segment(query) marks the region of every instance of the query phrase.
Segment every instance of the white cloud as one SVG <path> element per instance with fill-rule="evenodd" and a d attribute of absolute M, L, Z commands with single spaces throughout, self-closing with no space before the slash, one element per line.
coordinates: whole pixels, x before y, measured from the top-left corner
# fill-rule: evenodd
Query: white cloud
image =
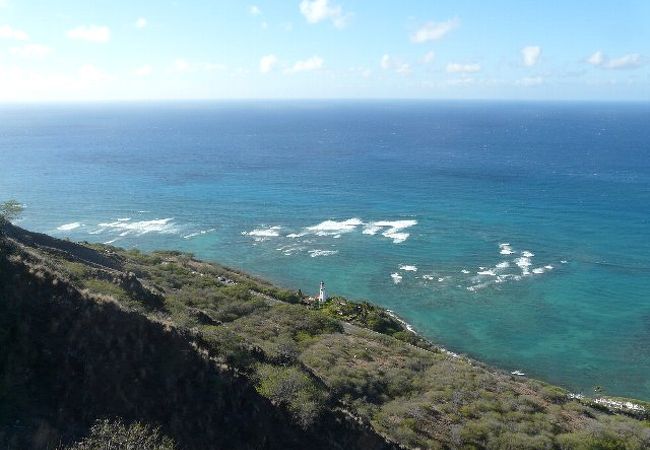
<path fill-rule="evenodd" d="M 148 76 L 152 74 L 153 70 L 151 66 L 147 64 L 146 64 L 142 66 L 141 66 L 134 70 L 134 74 L 139 77 L 144 77 Z"/>
<path fill-rule="evenodd" d="M 80 79 L 84 82 L 91 83 L 99 83 L 106 82 L 112 78 L 102 70 L 91 64 L 87 64 L 82 66 L 79 70 L 79 75 Z"/>
<path fill-rule="evenodd" d="M 148 21 L 146 18 L 142 17 L 140 18 L 139 18 L 135 21 L 134 26 L 139 29 L 142 29 L 148 26 Z"/>
<path fill-rule="evenodd" d="M 8 39 L 21 41 L 25 41 L 29 39 L 29 37 L 27 33 L 21 30 L 15 29 L 10 26 L 6 25 L 0 25 L 0 39 Z"/>
<path fill-rule="evenodd" d="M 300 11 L 309 23 L 317 23 L 329 19 L 336 27 L 340 28 L 345 26 L 349 18 L 349 14 L 344 14 L 341 6 L 339 5 L 330 4 L 328 0 L 302 0 L 299 6 Z"/>
<path fill-rule="evenodd" d="M 263 56 L 260 60 L 259 65 L 259 69 L 261 73 L 265 74 L 270 72 L 278 65 L 278 60 L 277 56 L 273 54 Z"/>
<path fill-rule="evenodd" d="M 605 59 L 604 55 L 602 51 L 595 51 L 587 60 L 587 62 L 592 65 L 597 66 L 601 65 L 604 61 Z"/>
<path fill-rule="evenodd" d="M 422 61 L 423 64 L 429 64 L 433 62 L 435 58 L 435 54 L 433 51 L 429 51 L 423 56 Z"/>
<path fill-rule="evenodd" d="M 227 65 L 206 61 L 189 61 L 183 58 L 177 58 L 172 64 L 168 71 L 174 72 L 178 74 L 182 74 L 206 72 L 214 72 L 227 69 Z M 141 69 L 148 66 L 149 65 L 141 66 Z M 145 75 L 149 74 L 144 69 Z M 153 68 L 151 70 L 153 73 Z"/>
<path fill-rule="evenodd" d="M 227 69 L 227 66 L 223 64 L 210 62 L 204 62 L 199 65 L 199 68 L 208 72 L 212 72 L 221 71 Z"/>
<path fill-rule="evenodd" d="M 191 67 L 190 63 L 184 59 L 180 58 L 174 61 L 173 67 L 174 71 L 181 73 L 184 73 L 190 71 Z"/>
<path fill-rule="evenodd" d="M 353 66 L 348 68 L 348 73 L 356 77 L 360 77 L 366 79 L 371 77 L 373 72 L 370 68 L 363 66 Z"/>
<path fill-rule="evenodd" d="M 460 22 L 456 17 L 443 22 L 428 22 L 411 34 L 411 41 L 415 43 L 424 43 L 426 42 L 440 39 L 451 31 L 459 26 Z"/>
<path fill-rule="evenodd" d="M 391 57 L 387 54 L 384 54 L 381 59 L 380 62 L 380 67 L 385 70 L 387 70 L 391 68 L 393 64 Z"/>
<path fill-rule="evenodd" d="M 253 5 L 249 6 L 248 10 L 251 15 L 256 16 L 261 15 L 262 13 L 261 9 L 257 6 L 256 5 Z"/>
<path fill-rule="evenodd" d="M 522 86 L 527 87 L 538 86 L 544 83 L 544 79 L 540 76 L 536 76 L 538 77 L 525 77 L 521 79 L 516 81 L 516 84 Z"/>
<path fill-rule="evenodd" d="M 90 65 L 81 67 L 71 72 L 48 71 L 29 69 L 14 65 L 4 66 L 0 64 L 0 100 L 21 101 L 65 100 L 70 99 L 88 99 L 103 98 L 105 92 L 102 88 L 110 86 L 111 77 L 102 71 Z"/>
<path fill-rule="evenodd" d="M 291 67 L 286 69 L 285 73 L 289 74 L 301 72 L 318 70 L 323 68 L 324 62 L 323 58 L 319 56 L 313 56 L 307 59 L 298 61 Z"/>
<path fill-rule="evenodd" d="M 641 55 L 637 53 L 632 54 L 628 54 L 621 57 L 609 60 L 605 65 L 606 68 L 611 69 L 627 69 L 636 68 L 641 65 Z"/>
<path fill-rule="evenodd" d="M 617 58 L 608 58 L 601 50 L 597 51 L 587 58 L 587 62 L 592 65 L 604 69 L 620 70 L 623 69 L 634 69 L 640 67 L 643 61 L 641 55 L 638 53 L 627 54 Z"/>
<path fill-rule="evenodd" d="M 69 38 L 75 40 L 81 40 L 98 43 L 105 43 L 109 41 L 111 36 L 110 29 L 106 26 L 88 25 L 90 26 L 79 26 L 70 30 L 66 33 Z"/>
<path fill-rule="evenodd" d="M 362 68 L 364 69 L 361 69 L 360 73 L 363 78 L 369 78 L 372 74 L 372 70 L 371 70 L 367 68 Z"/>
<path fill-rule="evenodd" d="M 537 46 L 526 46 L 521 49 L 521 53 L 524 65 L 528 67 L 534 66 L 538 61 L 542 51 L 541 47 Z"/>
<path fill-rule="evenodd" d="M 380 60 L 380 67 L 384 70 L 393 70 L 397 73 L 401 75 L 411 75 L 412 71 L 410 64 L 395 59 L 388 54 L 384 54 Z"/>
<path fill-rule="evenodd" d="M 445 84 L 451 86 L 461 86 L 472 85 L 476 83 L 476 81 L 474 78 L 463 76 L 464 77 L 453 79 L 447 80 Z"/>
<path fill-rule="evenodd" d="M 477 63 L 466 64 L 456 63 L 448 63 L 445 70 L 449 73 L 475 73 L 481 71 L 481 65 Z"/>
<path fill-rule="evenodd" d="M 406 63 L 402 63 L 397 66 L 395 70 L 398 74 L 403 75 L 410 75 L 412 71 L 410 65 Z"/>
<path fill-rule="evenodd" d="M 9 52 L 13 55 L 23 58 L 28 59 L 41 59 L 45 57 L 51 53 L 51 49 L 45 45 L 37 44 L 26 44 L 19 47 L 10 48 Z"/>

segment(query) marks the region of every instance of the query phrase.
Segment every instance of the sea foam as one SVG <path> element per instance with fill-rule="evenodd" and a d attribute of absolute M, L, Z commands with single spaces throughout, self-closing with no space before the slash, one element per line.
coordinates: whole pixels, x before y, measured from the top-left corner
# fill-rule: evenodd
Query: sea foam
<path fill-rule="evenodd" d="M 338 250 L 328 250 L 315 249 L 307 251 L 312 258 L 317 257 L 334 255 L 338 253 Z"/>
<path fill-rule="evenodd" d="M 358 218 L 352 218 L 343 221 L 327 220 L 313 226 L 307 227 L 306 230 L 318 236 L 336 236 L 345 233 L 353 232 L 359 226 L 364 223 Z"/>
<path fill-rule="evenodd" d="M 182 237 L 185 239 L 190 239 L 198 236 L 207 234 L 215 231 L 216 229 L 214 228 L 210 228 L 212 229 L 202 230 L 201 230 L 197 232 L 191 233 Z"/>
<path fill-rule="evenodd" d="M 76 229 L 82 226 L 83 225 L 79 222 L 74 222 L 72 223 L 64 224 L 57 227 L 58 232 L 59 231 L 71 231 Z"/>
<path fill-rule="evenodd" d="M 509 243 L 501 243 L 500 245 L 499 243 L 500 250 L 500 254 L 505 255 L 509 255 L 514 253 Z"/>
<path fill-rule="evenodd" d="M 150 233 L 170 234 L 177 233 L 177 226 L 172 222 L 173 218 L 157 219 L 153 220 L 132 222 L 128 219 L 124 218 L 125 219 L 119 219 L 113 222 L 103 223 L 98 224 L 99 230 L 92 234 L 98 234 L 106 230 L 120 231 L 120 236 L 124 236 L 134 234 L 138 236 Z"/>
<path fill-rule="evenodd" d="M 271 226 L 273 227 L 255 229 L 247 232 L 245 231 L 240 234 L 247 236 L 253 237 L 255 241 L 259 242 L 269 239 L 267 238 L 279 237 L 281 228 L 280 226 Z"/>
<path fill-rule="evenodd" d="M 381 221 L 371 222 L 366 225 L 363 233 L 373 235 L 383 229 L 382 235 L 387 238 L 392 239 L 395 244 L 401 243 L 405 241 L 409 238 L 410 234 L 403 231 L 408 228 L 415 226 L 418 222 L 415 220 L 403 220 L 387 221 Z"/>

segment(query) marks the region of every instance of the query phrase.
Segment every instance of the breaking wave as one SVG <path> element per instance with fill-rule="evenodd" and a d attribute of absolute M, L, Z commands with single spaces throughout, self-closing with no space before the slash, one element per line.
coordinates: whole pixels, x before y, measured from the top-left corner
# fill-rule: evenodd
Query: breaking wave
<path fill-rule="evenodd" d="M 57 227 L 58 232 L 59 231 L 70 231 L 74 230 L 83 226 L 80 222 L 74 222 L 72 223 L 64 224 Z"/>

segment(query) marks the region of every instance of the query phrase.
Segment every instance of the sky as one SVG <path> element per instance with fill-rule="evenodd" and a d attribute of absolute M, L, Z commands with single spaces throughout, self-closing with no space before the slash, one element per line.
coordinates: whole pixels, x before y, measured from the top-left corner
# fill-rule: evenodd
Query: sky
<path fill-rule="evenodd" d="M 435 0 L 263 0 L 245 1 L 223 0 L 109 0 L 0 0 L 0 102 L 192 99 L 388 99 L 620 100 L 650 101 L 650 0 L 537 1 L 519 0 Z"/>

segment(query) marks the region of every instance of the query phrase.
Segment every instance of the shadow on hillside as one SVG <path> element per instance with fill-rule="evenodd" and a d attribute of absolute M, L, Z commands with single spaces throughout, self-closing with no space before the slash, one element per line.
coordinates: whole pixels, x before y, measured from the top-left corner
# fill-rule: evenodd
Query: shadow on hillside
<path fill-rule="evenodd" d="M 34 448 L 53 448 L 60 443 L 69 443 L 84 435 L 95 420 L 104 417 L 121 417 L 127 422 L 136 420 L 161 427 L 161 431 L 175 440 L 181 449 L 222 448 L 226 449 L 317 448 L 387 448 L 386 443 L 374 434 L 330 413 L 314 429 L 303 430 L 292 422 L 287 414 L 259 395 L 246 379 L 219 370 L 196 351 L 188 336 L 138 314 L 121 310 L 114 302 L 95 302 L 46 271 L 30 270 L 20 262 L 11 261 L 5 256 L 17 250 L 0 237 L 0 447 L 13 449 Z M 38 235 L 30 237 L 47 245 Z"/>

